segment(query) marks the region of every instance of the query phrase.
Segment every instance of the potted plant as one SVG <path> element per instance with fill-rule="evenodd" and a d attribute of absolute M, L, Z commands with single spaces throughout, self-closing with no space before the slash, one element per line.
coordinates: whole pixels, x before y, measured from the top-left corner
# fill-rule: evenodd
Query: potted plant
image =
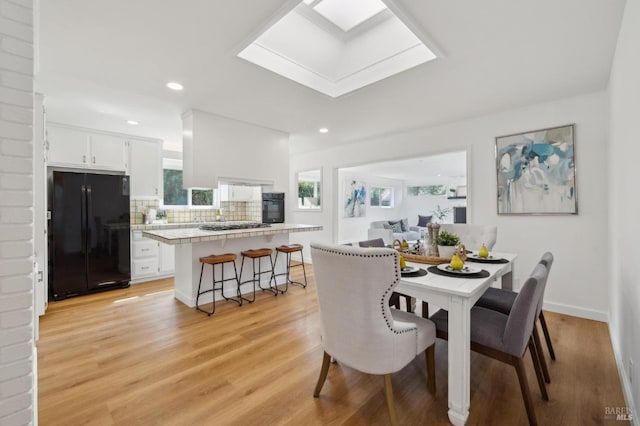
<path fill-rule="evenodd" d="M 435 243 L 439 246 L 438 247 L 439 256 L 448 258 L 452 257 L 456 250 L 456 246 L 461 242 L 459 236 L 451 232 L 445 230 L 441 230 L 435 239 Z"/>
<path fill-rule="evenodd" d="M 449 197 L 456 197 L 457 193 L 456 189 L 452 188 L 449 189 L 450 195 Z"/>
<path fill-rule="evenodd" d="M 438 204 L 436 210 L 432 211 L 433 215 L 436 220 L 437 224 L 443 221 L 452 210 L 450 207 L 442 208 Z"/>

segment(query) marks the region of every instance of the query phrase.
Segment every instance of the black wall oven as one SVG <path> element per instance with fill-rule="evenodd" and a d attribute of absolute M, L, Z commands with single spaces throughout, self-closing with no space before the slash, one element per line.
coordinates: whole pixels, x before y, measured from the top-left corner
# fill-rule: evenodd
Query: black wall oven
<path fill-rule="evenodd" d="M 285 219 L 285 212 L 284 214 L 285 206 L 284 193 L 262 193 L 262 223 L 284 223 Z"/>

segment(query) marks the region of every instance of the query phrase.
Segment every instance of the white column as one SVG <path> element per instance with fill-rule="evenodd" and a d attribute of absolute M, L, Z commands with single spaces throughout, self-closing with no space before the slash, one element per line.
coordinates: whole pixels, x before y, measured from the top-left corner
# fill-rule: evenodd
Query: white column
<path fill-rule="evenodd" d="M 37 423 L 36 410 L 37 398 L 36 390 L 37 379 L 34 337 L 33 224 L 33 116 L 34 98 L 33 83 L 34 51 L 33 0 L 0 0 L 0 425 Z"/>

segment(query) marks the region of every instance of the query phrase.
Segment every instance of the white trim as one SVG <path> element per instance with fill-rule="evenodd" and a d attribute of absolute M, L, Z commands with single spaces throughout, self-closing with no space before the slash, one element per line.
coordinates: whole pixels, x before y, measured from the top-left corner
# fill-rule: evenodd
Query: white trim
<path fill-rule="evenodd" d="M 609 316 L 608 312 L 596 310 L 580 307 L 578 306 L 552 302 L 544 302 L 543 309 L 549 311 L 563 314 L 577 317 L 599 321 L 607 323 L 609 322 Z"/>
<path fill-rule="evenodd" d="M 638 413 L 635 407 L 632 389 L 632 384 L 630 383 L 626 368 L 620 353 L 618 351 L 612 337 L 614 333 L 611 328 L 611 324 L 609 322 L 608 328 L 610 339 L 619 376 L 622 386 L 623 394 L 627 408 L 631 410 L 632 416 L 631 425 L 639 425 L 638 420 Z"/>

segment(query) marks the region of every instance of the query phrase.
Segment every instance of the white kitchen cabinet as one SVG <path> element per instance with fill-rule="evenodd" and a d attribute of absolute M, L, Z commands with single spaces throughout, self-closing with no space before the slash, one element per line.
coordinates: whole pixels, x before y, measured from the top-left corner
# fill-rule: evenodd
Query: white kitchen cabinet
<path fill-rule="evenodd" d="M 47 161 L 49 166 L 55 166 L 116 171 L 126 171 L 127 165 L 128 152 L 124 136 L 95 132 L 84 129 L 52 124 L 47 124 Z"/>
<path fill-rule="evenodd" d="M 78 130 L 64 127 L 58 127 L 48 124 L 47 131 L 48 165 L 56 165 L 76 167 L 89 167 L 89 134 Z"/>
<path fill-rule="evenodd" d="M 145 238 L 140 230 L 133 230 L 131 238 L 131 279 L 133 283 L 148 281 L 168 276 L 173 275 L 175 268 L 175 250 L 174 246 L 161 243 L 151 239 Z"/>
<path fill-rule="evenodd" d="M 162 141 L 158 140 L 146 140 L 129 138 L 129 148 L 131 187 L 131 197 L 162 197 Z"/>
<path fill-rule="evenodd" d="M 257 201 L 261 199 L 261 187 L 257 186 L 234 185 L 230 185 L 222 184 L 220 187 L 220 201 L 233 201 L 240 202 L 253 201 Z"/>
<path fill-rule="evenodd" d="M 89 136 L 91 159 L 91 167 L 106 170 L 121 170 L 123 171 L 127 169 L 127 150 L 126 141 L 124 137 L 101 134 L 92 134 Z"/>

